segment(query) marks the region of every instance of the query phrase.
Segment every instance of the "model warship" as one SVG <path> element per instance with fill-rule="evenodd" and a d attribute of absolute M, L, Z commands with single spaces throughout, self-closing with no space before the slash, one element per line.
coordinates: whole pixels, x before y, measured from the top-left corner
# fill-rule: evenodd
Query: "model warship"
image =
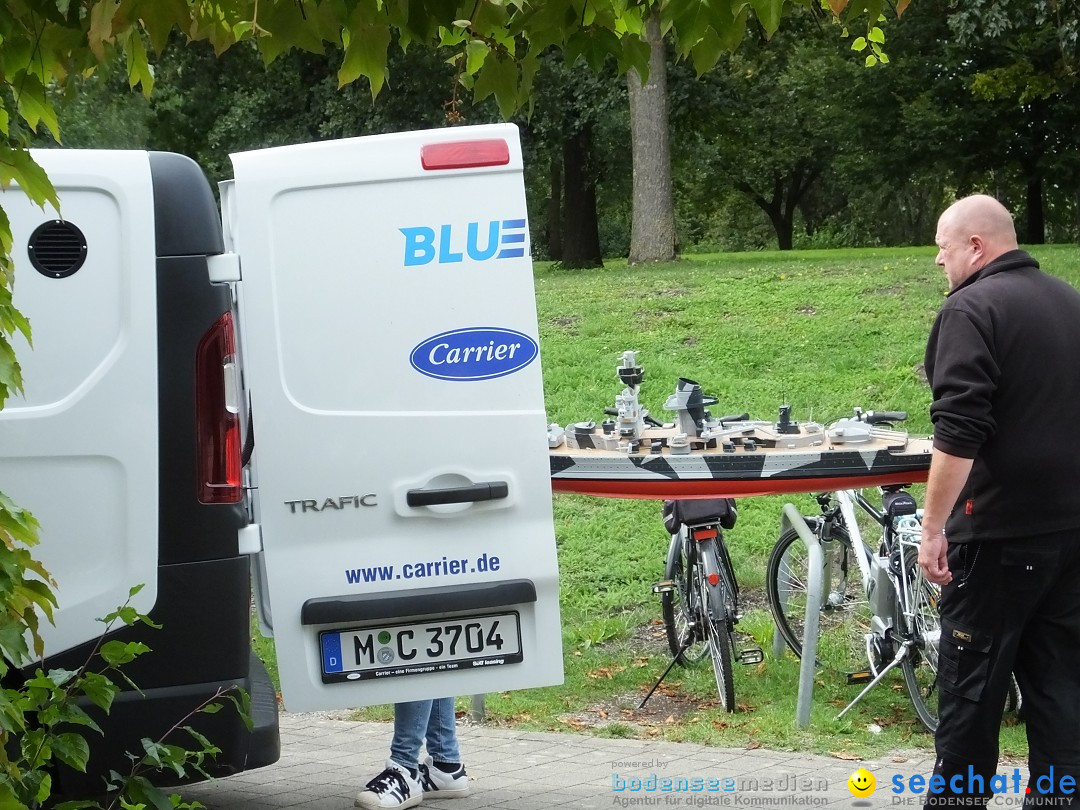
<path fill-rule="evenodd" d="M 659 423 L 640 404 L 638 396 L 644 373 L 635 351 L 626 351 L 616 372 L 625 387 L 601 424 L 590 421 L 548 427 L 552 489 L 559 491 L 614 497 L 667 499 L 705 497 L 731 497 L 831 490 L 926 481 L 931 457 L 931 439 L 913 439 L 891 425 L 904 419 L 906 414 L 864 412 L 856 407 L 854 415 L 826 425 L 791 420 L 791 406 L 780 406 L 777 421 L 752 421 L 748 415 L 713 417 L 706 408 L 717 401 L 703 394 L 700 384 L 683 377 L 663 407 L 677 416 L 673 423 Z"/>

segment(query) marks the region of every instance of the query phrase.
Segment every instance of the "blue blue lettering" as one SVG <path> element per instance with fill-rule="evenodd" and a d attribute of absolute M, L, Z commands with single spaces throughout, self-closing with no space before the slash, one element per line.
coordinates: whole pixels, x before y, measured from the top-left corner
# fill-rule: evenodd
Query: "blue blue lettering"
<path fill-rule="evenodd" d="M 434 245 L 435 233 L 433 229 L 425 227 L 400 228 L 399 230 L 406 238 L 404 260 L 404 266 L 416 266 L 430 263 L 435 257 L 435 249 Z"/>
<path fill-rule="evenodd" d="M 452 226 L 448 224 L 441 226 L 440 232 L 439 263 L 452 263 L 461 262 L 464 254 L 451 252 L 450 247 Z"/>
<path fill-rule="evenodd" d="M 486 226 L 487 232 L 485 245 L 481 247 L 480 242 L 485 223 L 477 222 L 468 222 L 465 252 L 455 251 L 453 244 L 453 224 L 438 225 L 438 236 L 435 229 L 430 227 L 409 227 L 398 229 L 405 237 L 404 265 L 408 267 L 428 264 L 437 259 L 438 264 L 461 263 L 466 253 L 472 261 L 486 261 L 493 257 L 497 259 L 518 258 L 525 256 L 527 236 L 527 221 L 523 219 L 487 221 Z"/>
<path fill-rule="evenodd" d="M 892 792 L 895 794 L 904 793 L 904 787 L 903 776 L 899 774 L 893 776 L 892 780 L 893 786 Z"/>
<path fill-rule="evenodd" d="M 626 789 L 625 785 L 625 781 L 617 775 L 619 774 L 612 774 L 612 791 L 622 791 Z"/>
<path fill-rule="evenodd" d="M 467 252 L 470 258 L 477 261 L 482 261 L 491 258 L 499 248 L 499 221 L 493 221 L 488 224 L 488 236 L 487 247 L 481 251 L 478 246 L 479 223 L 473 222 L 468 224 Z"/>

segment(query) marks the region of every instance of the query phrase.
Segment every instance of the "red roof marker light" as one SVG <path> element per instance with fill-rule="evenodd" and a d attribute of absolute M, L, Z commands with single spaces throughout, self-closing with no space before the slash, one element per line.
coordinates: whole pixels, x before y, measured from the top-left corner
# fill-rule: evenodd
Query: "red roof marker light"
<path fill-rule="evenodd" d="M 505 140 L 499 139 L 489 139 L 429 144 L 421 147 L 421 160 L 424 170 L 442 170 L 507 165 L 510 159 L 509 148 Z"/>

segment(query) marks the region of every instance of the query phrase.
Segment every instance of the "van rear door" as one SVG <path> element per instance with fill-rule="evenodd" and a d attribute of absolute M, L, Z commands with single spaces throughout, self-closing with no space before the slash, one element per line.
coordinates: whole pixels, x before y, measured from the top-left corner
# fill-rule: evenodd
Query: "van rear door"
<path fill-rule="evenodd" d="M 386 135 L 263 150 L 233 155 L 235 178 L 224 205 L 227 236 L 241 257 L 244 366 L 252 399 L 258 482 L 256 508 L 262 534 L 258 565 L 266 593 L 261 617 L 273 628 L 284 701 L 293 710 L 336 708 L 555 684 L 562 681 L 561 637 L 542 383 L 520 145 L 514 126 L 500 125 Z"/>
<path fill-rule="evenodd" d="M 98 620 L 126 601 L 131 585 L 145 585 L 133 603 L 147 613 L 157 600 L 159 486 L 157 372 L 157 306 L 154 202 L 150 163 L 147 152 L 39 150 L 34 156 L 48 173 L 62 202 L 63 220 L 52 208 L 44 211 L 16 190 L 4 195 L 4 207 L 11 220 L 15 266 L 14 304 L 32 321 L 34 348 L 18 337 L 13 345 L 23 370 L 25 395 L 10 398 L 0 416 L 0 488 L 41 523 L 42 545 L 34 552 L 59 584 L 55 625 L 41 623 L 47 654 L 58 653 L 99 637 L 104 627 Z"/>

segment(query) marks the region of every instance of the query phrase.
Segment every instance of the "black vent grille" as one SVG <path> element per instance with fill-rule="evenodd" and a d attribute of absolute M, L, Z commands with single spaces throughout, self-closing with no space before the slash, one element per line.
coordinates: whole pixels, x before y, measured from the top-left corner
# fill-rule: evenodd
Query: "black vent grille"
<path fill-rule="evenodd" d="M 44 223 L 36 228 L 28 241 L 28 254 L 32 264 L 42 274 L 52 278 L 62 278 L 72 275 L 80 269 L 86 259 L 87 243 L 81 230 L 71 223 L 59 219 Z"/>

